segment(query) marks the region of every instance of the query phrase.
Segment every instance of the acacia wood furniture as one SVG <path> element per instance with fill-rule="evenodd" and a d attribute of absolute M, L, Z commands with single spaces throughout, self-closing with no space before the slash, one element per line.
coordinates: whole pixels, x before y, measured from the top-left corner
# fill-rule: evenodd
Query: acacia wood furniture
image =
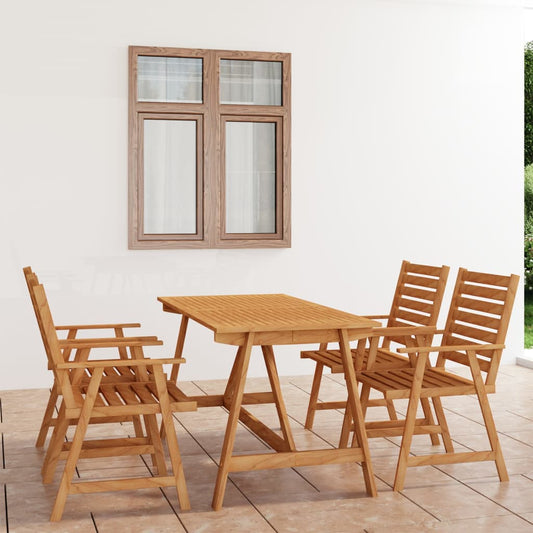
<path fill-rule="evenodd" d="M 361 397 L 364 411 L 366 399 L 371 388 L 381 392 L 389 399 L 409 398 L 405 421 L 374 422 L 366 425 L 369 437 L 402 435 L 402 439 L 393 490 L 402 491 L 407 468 L 413 466 L 446 464 L 483 461 L 494 461 L 501 481 L 508 481 L 508 476 L 487 394 L 495 392 L 496 379 L 519 279 L 516 275 L 505 276 L 474 272 L 461 268 L 458 274 L 447 319 L 440 346 L 408 347 L 399 351 L 415 356 L 413 366 L 406 368 L 373 370 L 372 359 L 368 363 L 368 370 L 356 373 L 362 385 Z M 482 451 L 454 452 L 441 400 L 441 397 L 475 395 L 480 406 L 491 449 Z M 410 451 L 413 435 L 426 432 L 442 434 L 446 453 L 410 456 Z M 432 398 L 439 424 L 429 425 L 423 420 L 417 419 L 417 408 L 421 398 Z M 446 369 L 446 363 L 465 365 L 470 371 L 471 379 L 462 377 Z M 438 356 L 435 367 L 428 364 L 428 357 L 430 352 L 437 352 Z M 351 422 L 345 418 L 345 425 Z"/>
<path fill-rule="evenodd" d="M 68 494 L 74 494 L 175 486 L 177 490 L 178 500 L 182 510 L 188 510 L 190 506 L 180 454 L 172 416 L 172 411 L 189 411 L 197 409 L 195 402 L 187 399 L 172 382 L 168 382 L 163 371 L 163 364 L 183 363 L 184 359 L 148 359 L 144 357 L 143 347 L 163 344 L 156 338 L 127 338 L 59 340 L 52 318 L 43 286 L 35 285 L 31 289 L 45 348 L 61 399 L 58 416 L 42 467 L 43 483 L 51 483 L 59 459 L 66 459 L 50 520 L 57 521 L 61 519 Z M 78 458 L 97 458 L 151 453 L 157 475 L 148 472 L 145 477 L 88 481 L 73 481 Z M 124 417 L 142 417 L 144 421 L 147 436 L 128 438 L 112 438 L 85 439 L 90 419 L 104 422 Z M 92 348 L 129 348 L 134 359 L 122 360 L 88 360 Z M 104 369 L 111 366 L 135 368 L 136 381 L 103 382 Z M 165 432 L 173 475 L 169 475 L 155 415 L 160 415 Z M 74 349 L 77 353 L 75 360 L 65 362 L 63 349 Z M 66 443 L 66 433 L 70 424 L 76 424 L 73 440 Z M 87 368 L 93 370 L 89 380 L 82 379 Z M 148 368 L 152 374 L 152 380 L 148 376 Z"/>
<path fill-rule="evenodd" d="M 125 338 L 124 329 L 129 328 L 140 327 L 140 323 L 118 323 L 114 324 L 103 324 L 55 326 L 56 331 L 67 331 L 66 339 L 70 341 L 76 338 L 79 331 L 112 330 L 117 338 Z M 45 443 L 49 429 L 55 425 L 57 420 L 54 414 L 57 406 L 58 394 L 58 385 L 55 381 L 50 392 L 50 396 L 45 410 L 36 442 L 36 447 L 43 447 Z M 135 370 L 130 367 L 109 366 L 104 369 L 103 382 L 135 381 Z M 35 314 L 39 325 L 39 316 L 32 287 L 40 284 L 37 276 L 29 266 L 23 268 L 23 271 Z M 132 419 L 137 437 L 143 436 L 143 430 L 138 416 Z M 125 345 L 117 346 L 120 359 L 128 359 L 130 356 Z M 63 346 L 62 349 L 64 360 L 68 361 L 72 353 L 72 348 Z M 92 369 L 86 369 L 86 375 L 81 379 L 86 383 L 91 378 Z M 136 337 L 137 341 L 147 337 Z M 42 336 L 43 336 L 42 328 L 38 325 Z"/>
<path fill-rule="evenodd" d="M 231 472 L 334 463 L 361 462 L 367 493 L 373 496 L 377 494 L 350 350 L 349 341 L 365 338 L 379 322 L 282 294 L 159 297 L 165 311 L 182 315 L 175 356 L 181 359 L 188 321 L 192 319 L 213 331 L 215 342 L 238 346 L 235 361 L 224 394 L 190 397 L 200 406 L 225 406 L 229 413 L 212 504 L 215 510 L 221 509 L 228 475 Z M 348 402 L 356 416 L 355 430 L 356 440 L 352 448 L 298 451 L 295 445 L 282 395 L 273 349 L 273 345 L 316 343 L 339 342 L 348 391 Z M 256 345 L 260 346 L 267 369 L 272 391 L 248 394 L 244 393 L 246 377 L 252 349 Z M 232 455 L 239 420 L 278 453 Z M 279 436 L 246 409 L 242 405 L 275 403 L 283 437 Z M 177 378 L 177 367 L 172 377 Z"/>
<path fill-rule="evenodd" d="M 449 272 L 449 266 L 433 266 L 412 263 L 404 260 L 401 267 L 389 315 L 374 315 L 366 317 L 373 319 L 386 320 L 386 327 L 391 328 L 420 326 L 436 326 Z M 340 350 L 330 349 L 324 344 L 317 350 L 308 350 L 301 352 L 301 357 L 313 360 L 316 364 L 305 425 L 308 430 L 312 428 L 316 411 L 330 409 L 345 409 L 346 401 L 337 401 L 319 402 L 319 391 L 324 368 L 329 368 L 332 373 L 343 372 Z M 411 335 L 383 335 L 381 345 L 378 349 L 375 360 L 375 369 L 410 367 L 409 358 L 395 351 L 399 347 L 405 347 Z M 369 351 L 362 341 L 357 348 L 351 349 L 356 371 L 366 367 Z M 397 415 L 391 399 L 369 399 L 367 406 L 386 405 L 390 420 L 397 420 Z M 423 399 L 422 404 L 428 423 L 433 423 L 433 416 L 427 399 Z M 437 434 L 430 435 L 433 444 L 438 444 Z M 345 435 L 340 439 L 342 444 Z"/>

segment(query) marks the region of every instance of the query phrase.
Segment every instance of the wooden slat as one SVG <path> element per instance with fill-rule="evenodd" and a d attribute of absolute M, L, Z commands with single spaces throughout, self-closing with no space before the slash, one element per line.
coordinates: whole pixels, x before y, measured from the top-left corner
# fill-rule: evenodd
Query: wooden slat
<path fill-rule="evenodd" d="M 494 330 L 498 330 L 500 323 L 500 319 L 485 315 L 457 310 L 454 316 L 455 322 L 463 322 L 490 329 Z"/>
<path fill-rule="evenodd" d="M 142 403 L 148 405 L 157 403 L 157 399 L 153 397 L 152 393 L 149 389 L 149 383 L 139 383 L 135 382 L 130 385 L 132 390 L 137 394 L 137 396 L 141 398 Z"/>
<path fill-rule="evenodd" d="M 320 363 L 329 368 L 335 373 L 342 372 L 343 369 L 340 354 L 338 350 L 334 351 L 333 350 L 329 351 L 324 350 L 322 351 L 307 351 L 301 352 L 301 358 L 308 358 Z"/>
<path fill-rule="evenodd" d="M 468 271 L 464 278 L 466 281 L 489 285 L 499 286 L 507 288 L 509 286 L 510 278 L 509 276 L 506 276 Z"/>
<path fill-rule="evenodd" d="M 174 486 L 176 482 L 175 477 L 171 476 L 133 478 L 78 482 L 72 484 L 69 492 L 72 494 L 84 494 L 102 492 L 109 492 L 123 490 L 133 490 L 145 488 L 153 488 Z"/>
<path fill-rule="evenodd" d="M 89 458 L 87 459 L 123 456 L 130 456 L 137 455 L 152 454 L 154 450 L 153 445 L 149 444 L 143 445 L 113 446 L 109 445 L 104 448 L 82 449 L 79 456 L 81 458 Z M 63 451 L 60 455 L 60 459 L 65 459 L 68 455 L 68 451 Z"/>
<path fill-rule="evenodd" d="M 431 290 L 424 288 L 408 286 L 404 286 L 402 289 L 402 294 L 409 297 L 427 301 L 434 302 L 437 294 L 436 290 Z"/>
<path fill-rule="evenodd" d="M 398 307 L 407 309 L 411 310 L 425 314 L 430 315 L 434 308 L 433 303 L 429 303 L 416 300 L 409 298 L 403 297 L 399 298 Z"/>
<path fill-rule="evenodd" d="M 425 265 L 410 263 L 407 268 L 408 272 L 410 272 L 427 276 L 438 278 L 442 275 L 442 267 L 433 266 L 429 265 Z"/>
<path fill-rule="evenodd" d="M 461 294 L 465 294 L 467 295 L 499 301 L 504 301 L 507 294 L 507 291 L 503 289 L 498 289 L 490 287 L 485 286 L 473 285 L 466 283 L 461 284 Z"/>
<path fill-rule="evenodd" d="M 465 353 L 457 352 L 444 352 L 442 355 L 444 358 L 467 366 L 468 364 L 468 358 Z M 491 365 L 489 361 L 478 359 L 480 367 L 483 372 L 488 372 Z M 486 356 L 487 352 L 486 351 L 482 354 Z"/>
<path fill-rule="evenodd" d="M 289 451 L 289 444 L 281 437 L 272 430 L 251 413 L 242 407 L 239 416 L 239 420 L 276 451 L 280 452 Z"/>
<path fill-rule="evenodd" d="M 396 314 L 396 316 L 398 319 L 407 321 L 417 325 L 421 325 L 430 326 L 430 317 L 422 314 L 409 312 L 403 309 L 399 309 Z"/>
<path fill-rule="evenodd" d="M 106 400 L 108 404 L 113 406 L 124 405 L 124 404 L 121 398 L 117 393 L 115 386 L 111 385 L 100 385 L 100 391 Z"/>
<path fill-rule="evenodd" d="M 488 450 L 486 451 L 460 452 L 410 457 L 408 459 L 408 466 L 414 466 L 435 465 L 442 464 L 452 464 L 468 462 L 473 462 L 494 461 L 495 457 L 495 452 Z"/>
<path fill-rule="evenodd" d="M 439 283 L 438 279 L 427 278 L 420 276 L 408 274 L 404 278 L 404 283 L 411 285 L 425 287 L 435 289 L 437 289 Z"/>
<path fill-rule="evenodd" d="M 129 384 L 116 384 L 115 386 L 117 391 L 123 399 L 125 404 L 130 405 L 138 405 L 142 403 L 137 397 L 132 390 Z"/>
<path fill-rule="evenodd" d="M 354 463 L 364 459 L 362 451 L 358 448 L 348 448 L 344 449 L 318 450 L 313 450 L 294 452 L 284 452 L 272 454 L 259 454 L 235 456 L 231 458 L 229 469 L 230 472 L 296 467 L 327 464 L 350 463 Z"/>
<path fill-rule="evenodd" d="M 494 332 L 455 323 L 453 323 L 449 328 L 449 332 L 453 334 L 457 335 L 480 342 L 489 344 L 496 343 L 497 339 L 497 334 Z"/>
<path fill-rule="evenodd" d="M 69 330 L 76 329 L 74 330 L 93 329 L 107 329 L 124 328 L 139 327 L 142 325 L 139 323 L 118 323 L 116 324 L 101 324 L 67 325 L 63 325 L 55 326 L 55 330 Z"/>
<path fill-rule="evenodd" d="M 320 402 L 316 404 L 316 410 L 340 409 L 344 409 L 346 406 L 346 400 L 344 401 L 336 401 L 324 402 Z"/>
<path fill-rule="evenodd" d="M 501 316 L 504 308 L 503 304 L 495 302 L 490 302 L 469 297 L 459 297 L 457 308 L 461 308 L 470 309 L 470 310 L 492 314 L 497 316 Z"/>

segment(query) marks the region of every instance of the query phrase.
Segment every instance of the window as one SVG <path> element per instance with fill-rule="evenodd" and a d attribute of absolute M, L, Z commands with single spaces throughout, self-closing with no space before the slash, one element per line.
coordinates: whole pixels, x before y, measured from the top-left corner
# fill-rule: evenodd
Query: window
<path fill-rule="evenodd" d="M 131 46 L 129 67 L 129 248 L 177 248 L 290 247 L 290 54 L 192 49 L 140 47 Z"/>

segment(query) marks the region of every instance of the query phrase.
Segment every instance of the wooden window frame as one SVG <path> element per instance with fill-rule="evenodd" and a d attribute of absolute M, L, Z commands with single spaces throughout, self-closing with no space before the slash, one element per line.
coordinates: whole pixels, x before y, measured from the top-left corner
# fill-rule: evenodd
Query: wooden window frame
<path fill-rule="evenodd" d="M 129 46 L 129 184 L 128 241 L 130 249 L 201 248 L 263 248 L 290 247 L 290 163 L 291 55 L 284 53 L 252 52 L 217 50 Z M 143 124 L 145 119 L 197 120 L 197 234 L 144 234 L 143 139 Z M 276 123 L 276 233 L 225 233 L 225 123 L 239 121 Z M 137 95 L 137 56 L 198 58 L 203 60 L 202 103 L 193 103 L 139 101 Z M 282 105 L 259 105 L 221 104 L 219 100 L 220 88 L 220 59 L 234 59 L 254 61 L 276 61 L 282 63 Z"/>

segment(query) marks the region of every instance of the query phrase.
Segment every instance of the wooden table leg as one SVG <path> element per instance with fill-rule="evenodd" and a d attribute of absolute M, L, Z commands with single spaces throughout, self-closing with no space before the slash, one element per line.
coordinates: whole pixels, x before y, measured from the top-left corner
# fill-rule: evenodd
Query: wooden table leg
<path fill-rule="evenodd" d="M 238 382 L 240 378 L 240 366 L 241 353 L 243 349 L 243 346 L 239 346 L 234 363 L 231 370 L 230 375 L 228 379 L 224 393 L 224 405 L 231 406 L 235 390 L 237 386 Z"/>
<path fill-rule="evenodd" d="M 242 402 L 245 383 L 253 344 L 254 332 L 247 333 L 244 345 L 238 349 L 234 376 L 232 376 L 235 384 L 231 400 L 231 405 L 221 454 L 218 472 L 212 504 L 213 510 L 220 510 L 222 506 L 227 480 L 228 473 L 231 465 L 231 460 Z"/>
<path fill-rule="evenodd" d="M 181 321 L 177 342 L 175 350 L 175 358 L 181 358 L 183 353 L 186 332 L 189 318 L 183 314 Z M 170 379 L 175 383 L 177 382 L 178 374 L 180 366 L 179 364 L 175 364 L 172 368 L 171 375 Z"/>
<path fill-rule="evenodd" d="M 360 447 L 363 453 L 364 459 L 361 463 L 362 465 L 367 493 L 372 496 L 376 496 L 377 492 L 370 455 L 363 414 L 359 398 L 355 373 L 347 332 L 346 330 L 339 330 L 339 342 L 341 355 L 344 369 L 346 384 L 348 391 L 348 402 L 354 418 L 355 434 L 357 437 L 358 447 Z"/>
<path fill-rule="evenodd" d="M 273 394 L 283 436 L 288 445 L 288 451 L 295 451 L 295 445 L 286 409 L 282 395 L 280 383 L 274 356 L 273 346 L 264 345 L 262 349 L 270 383 Z"/>

